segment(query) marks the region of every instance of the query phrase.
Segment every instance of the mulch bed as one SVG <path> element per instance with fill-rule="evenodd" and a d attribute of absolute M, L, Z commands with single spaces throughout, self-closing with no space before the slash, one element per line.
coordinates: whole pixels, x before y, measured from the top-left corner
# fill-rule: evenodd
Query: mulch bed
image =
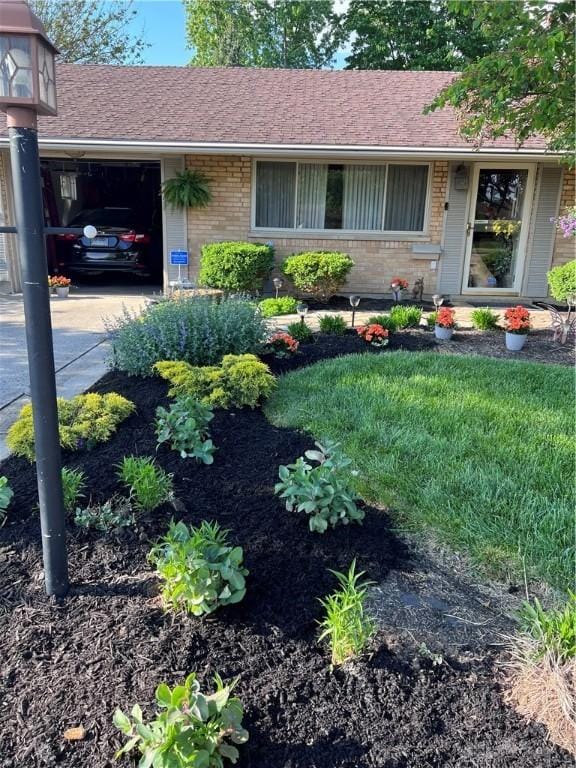
<path fill-rule="evenodd" d="M 273 494 L 278 464 L 291 462 L 313 444 L 307 436 L 270 425 L 260 411 L 240 410 L 216 413 L 211 433 L 218 450 L 214 465 L 205 468 L 162 447 L 157 454 L 160 464 L 172 474 L 182 511 L 165 506 L 141 521 L 137 530 L 108 535 L 80 532 L 70 525 L 69 550 L 72 589 L 69 597 L 57 604 L 43 595 L 34 469 L 26 461 L 11 457 L 0 467 L 16 493 L 7 521 L 0 531 L 0 764 L 1 768 L 64 766 L 68 768 L 102 768 L 116 764 L 112 755 L 122 742 L 110 719 L 116 706 L 128 709 L 138 701 L 149 715 L 155 687 L 163 680 L 172 685 L 195 669 L 204 683 L 217 671 L 226 679 L 240 675 L 237 691 L 245 706 L 250 740 L 241 750 L 240 768 L 556 768 L 573 764 L 568 754 L 546 742 L 544 728 L 527 723 L 503 703 L 496 672 L 497 656 L 489 649 L 464 660 L 448 656 L 440 666 L 416 652 L 398 651 L 388 640 L 396 628 L 384 626 L 375 639 L 371 655 L 331 673 L 326 652 L 317 642 L 318 599 L 335 588 L 334 578 L 327 569 L 345 570 L 353 557 L 382 590 L 400 568 L 405 573 L 418 559 L 394 533 L 386 513 L 367 507 L 364 525 L 343 527 L 320 536 L 309 533 L 306 520 L 287 512 Z M 217 520 L 230 531 L 231 541 L 242 545 L 250 575 L 245 600 L 203 619 L 165 614 L 158 601 L 156 580 L 146 558 L 151 541 L 164 532 L 171 516 L 196 524 L 204 519 Z M 101 501 L 120 489 L 113 468 L 125 454 L 155 455 L 153 421 L 156 406 L 167 402 L 165 382 L 110 373 L 93 388 L 99 392 L 116 391 L 135 401 L 138 410 L 109 442 L 95 450 L 64 455 L 65 464 L 85 470 L 93 496 Z M 351 334 L 338 342 L 319 340 L 292 362 L 330 357 L 359 342 Z M 68 744 L 63 738 L 64 729 L 82 724 L 88 733 L 85 740 Z M 434 341 L 423 333 L 401 343 L 416 348 Z M 275 370 L 286 369 L 286 361 L 275 361 Z"/>

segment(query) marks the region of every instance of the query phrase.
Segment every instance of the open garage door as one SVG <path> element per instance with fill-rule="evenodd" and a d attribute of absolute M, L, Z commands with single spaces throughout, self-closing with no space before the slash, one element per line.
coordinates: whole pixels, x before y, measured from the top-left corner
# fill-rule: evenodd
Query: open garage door
<path fill-rule="evenodd" d="M 60 235 L 47 237 L 47 246 L 49 269 L 52 274 L 65 274 L 78 283 L 117 286 L 146 283 L 160 286 L 162 282 L 162 202 L 160 192 L 160 162 L 144 161 L 90 160 L 83 159 L 43 159 L 41 163 L 46 224 L 50 226 L 78 226 L 95 225 L 98 235 L 92 240 L 74 235 Z"/>

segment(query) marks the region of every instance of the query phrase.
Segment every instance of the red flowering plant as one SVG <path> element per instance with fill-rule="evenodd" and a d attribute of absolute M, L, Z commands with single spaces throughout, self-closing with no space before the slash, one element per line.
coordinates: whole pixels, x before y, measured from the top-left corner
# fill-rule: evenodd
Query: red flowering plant
<path fill-rule="evenodd" d="M 70 279 L 64 276 L 60 275 L 53 276 L 49 276 L 48 281 L 50 288 L 61 287 L 69 287 L 71 283 Z"/>
<path fill-rule="evenodd" d="M 267 339 L 266 348 L 270 351 L 274 353 L 276 357 L 287 357 L 297 352 L 299 346 L 299 342 L 287 332 L 278 331 L 274 333 Z"/>
<path fill-rule="evenodd" d="M 529 311 L 520 305 L 516 306 L 516 307 L 507 309 L 504 314 L 505 322 L 505 328 L 506 332 L 519 335 L 524 335 L 528 334 L 531 326 L 530 313 Z"/>
<path fill-rule="evenodd" d="M 401 277 L 393 277 L 391 281 L 390 286 L 393 291 L 400 290 L 406 290 L 409 284 L 408 280 Z"/>
<path fill-rule="evenodd" d="M 436 314 L 435 324 L 440 327 L 448 329 L 455 328 L 456 324 L 455 317 L 455 312 L 453 309 L 446 307 L 441 307 Z"/>
<path fill-rule="evenodd" d="M 389 340 L 389 330 L 378 324 L 371 324 L 359 327 L 357 329 L 358 335 L 371 345 L 379 347 L 386 346 Z"/>

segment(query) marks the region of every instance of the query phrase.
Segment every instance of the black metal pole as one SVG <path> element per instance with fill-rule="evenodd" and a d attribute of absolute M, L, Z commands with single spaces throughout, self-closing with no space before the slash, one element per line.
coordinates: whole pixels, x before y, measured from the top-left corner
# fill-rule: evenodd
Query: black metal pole
<path fill-rule="evenodd" d="M 64 596 L 69 588 L 65 530 L 65 517 L 61 475 L 61 464 L 49 292 L 37 133 L 35 129 L 9 127 L 11 164 L 13 172 L 14 204 L 22 279 L 28 359 L 35 439 L 35 448 L 46 593 L 51 596 Z"/>

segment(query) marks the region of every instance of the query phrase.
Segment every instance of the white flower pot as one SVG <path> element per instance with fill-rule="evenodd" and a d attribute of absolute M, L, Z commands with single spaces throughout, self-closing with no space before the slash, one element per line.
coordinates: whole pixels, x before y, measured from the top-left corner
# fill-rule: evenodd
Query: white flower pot
<path fill-rule="evenodd" d="M 56 293 L 59 298 L 64 298 L 68 297 L 69 293 L 69 286 L 57 286 L 56 289 Z"/>
<path fill-rule="evenodd" d="M 454 328 L 446 328 L 435 324 L 435 337 L 440 340 L 450 340 L 454 332 Z"/>
<path fill-rule="evenodd" d="M 510 351 L 516 352 L 521 350 L 526 342 L 527 334 L 518 334 L 506 332 L 505 334 L 506 348 Z"/>

